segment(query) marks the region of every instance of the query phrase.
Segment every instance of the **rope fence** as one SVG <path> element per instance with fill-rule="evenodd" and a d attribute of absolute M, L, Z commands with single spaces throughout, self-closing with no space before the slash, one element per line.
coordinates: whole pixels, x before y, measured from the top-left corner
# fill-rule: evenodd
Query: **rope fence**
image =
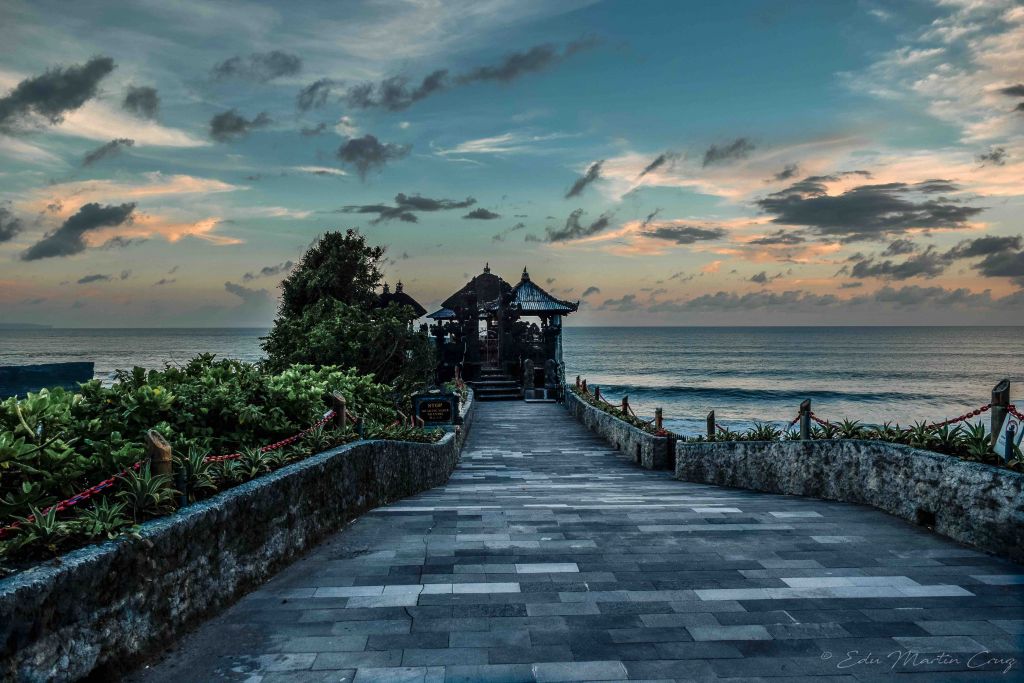
<path fill-rule="evenodd" d="M 62 512 L 81 503 L 114 486 L 131 471 L 139 471 L 152 458 L 148 457 L 134 463 L 120 472 L 70 497 L 40 511 L 41 516 L 48 515 L 51 511 Z M 319 421 L 291 436 L 276 442 L 262 446 L 257 450 L 263 454 L 276 451 L 296 443 L 312 432 L 326 425 L 340 416 L 338 409 L 331 408 Z M 237 459 L 243 456 L 242 451 L 228 454 L 205 456 L 204 462 L 214 463 Z M 5 537 L 22 526 L 24 522 L 16 522 L 0 527 L 0 539 Z M 24 521 L 30 523 L 35 521 L 36 515 L 29 515 Z M 358 418 L 356 423 L 361 434 L 361 418 Z M 348 412 L 347 416 L 354 416 L 354 413 Z"/>
<path fill-rule="evenodd" d="M 1011 416 L 1024 423 L 1024 413 L 1019 412 L 1014 404 L 1010 403 L 1010 380 L 1001 380 L 992 391 L 992 401 L 953 418 L 914 427 L 900 428 L 899 432 L 905 434 L 920 430 L 932 432 L 953 425 L 970 421 L 987 413 L 991 413 L 991 442 L 994 447 L 1006 416 Z M 788 434 L 795 426 L 799 425 L 801 439 L 811 439 L 811 423 L 831 432 L 842 430 L 842 426 L 820 417 L 811 410 L 811 402 L 808 398 L 801 403 L 796 417 L 789 421 L 782 431 Z M 576 388 L 582 394 L 592 398 L 596 402 L 610 407 L 641 421 L 630 404 L 627 396 L 623 396 L 621 405 L 609 401 L 597 386 L 588 386 L 587 380 L 577 375 L 576 380 Z M 713 440 L 717 434 L 727 434 L 731 431 L 716 422 L 714 409 L 707 415 L 707 437 Z M 647 425 L 655 424 L 657 429 L 663 429 L 663 408 L 657 407 L 654 418 L 643 424 Z M 1011 451 L 1014 431 L 1008 440 L 1007 454 Z"/>

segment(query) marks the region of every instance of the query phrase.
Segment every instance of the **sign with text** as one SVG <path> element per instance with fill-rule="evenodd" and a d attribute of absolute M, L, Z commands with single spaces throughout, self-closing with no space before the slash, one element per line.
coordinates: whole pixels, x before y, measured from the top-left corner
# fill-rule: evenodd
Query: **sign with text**
<path fill-rule="evenodd" d="M 999 457 L 1005 460 L 1008 436 L 1008 431 L 1013 430 L 1013 445 L 1019 446 L 1024 436 L 1024 425 L 1021 420 L 1013 415 L 1008 413 L 1004 419 L 1003 423 L 998 435 L 994 450 Z"/>
<path fill-rule="evenodd" d="M 457 414 L 457 401 L 455 396 L 450 394 L 442 394 L 440 395 L 424 395 L 414 397 L 414 411 L 416 416 L 420 418 L 428 425 L 437 425 L 454 424 Z"/>

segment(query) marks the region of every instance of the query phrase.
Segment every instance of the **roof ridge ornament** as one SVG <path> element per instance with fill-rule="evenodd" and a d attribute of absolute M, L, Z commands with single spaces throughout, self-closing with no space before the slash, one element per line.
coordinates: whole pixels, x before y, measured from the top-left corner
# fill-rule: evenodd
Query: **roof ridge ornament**
<path fill-rule="evenodd" d="M 385 281 L 383 285 L 383 289 L 382 294 L 389 294 L 390 292 L 390 288 L 387 282 Z"/>
<path fill-rule="evenodd" d="M 530 281 L 530 277 L 528 273 L 527 268 L 528 267 L 524 266 L 522 274 L 522 281 Z"/>
<path fill-rule="evenodd" d="M 489 263 L 488 261 L 485 265 L 483 272 L 483 273 L 488 274 L 492 271 L 490 271 Z"/>
<path fill-rule="evenodd" d="M 403 291 L 403 283 L 399 280 L 396 285 L 395 289 L 395 293 L 402 293 Z"/>

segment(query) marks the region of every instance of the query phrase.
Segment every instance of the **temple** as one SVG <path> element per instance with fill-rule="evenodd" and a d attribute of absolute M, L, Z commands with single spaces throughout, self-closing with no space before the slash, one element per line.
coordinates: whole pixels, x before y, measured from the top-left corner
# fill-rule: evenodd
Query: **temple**
<path fill-rule="evenodd" d="M 563 316 L 575 312 L 580 304 L 557 299 L 533 282 L 525 268 L 519 281 L 514 287 L 492 272 L 487 264 L 481 273 L 444 301 L 441 308 L 427 316 L 435 322 L 428 329 L 436 341 L 438 356 L 437 382 L 450 381 L 458 373 L 473 386 L 476 397 L 482 400 L 557 400 L 564 381 L 561 334 Z"/>

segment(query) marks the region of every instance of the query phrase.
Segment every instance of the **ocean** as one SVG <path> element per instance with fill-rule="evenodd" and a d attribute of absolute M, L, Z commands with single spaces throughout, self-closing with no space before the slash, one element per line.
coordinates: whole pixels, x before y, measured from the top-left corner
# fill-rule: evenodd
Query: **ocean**
<path fill-rule="evenodd" d="M 648 416 L 662 406 L 667 427 L 685 435 L 703 432 L 707 411 L 714 409 L 719 423 L 736 429 L 758 421 L 789 422 L 803 398 L 811 399 L 813 412 L 829 420 L 856 419 L 866 423 L 934 421 L 957 415 L 989 402 L 992 387 L 1004 377 L 1024 389 L 1024 327 L 926 327 L 594 328 L 566 327 L 563 334 L 567 379 L 580 375 L 614 401 L 626 394 L 637 413 Z M 266 329 L 74 329 L 0 330 L 0 365 L 82 360 L 95 361 L 97 378 L 108 380 L 115 369 L 137 365 L 156 369 L 167 363 L 182 363 L 201 351 L 253 362 L 260 357 L 259 339 Z"/>

